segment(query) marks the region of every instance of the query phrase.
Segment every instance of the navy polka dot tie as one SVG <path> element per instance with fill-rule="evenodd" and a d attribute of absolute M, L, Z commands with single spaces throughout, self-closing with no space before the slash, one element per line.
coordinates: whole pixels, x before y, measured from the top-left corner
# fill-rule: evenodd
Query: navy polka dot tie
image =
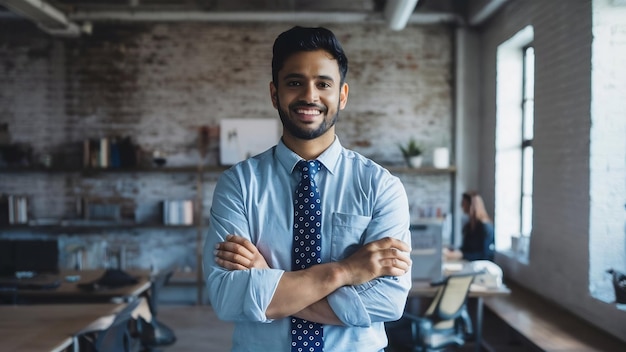
<path fill-rule="evenodd" d="M 301 171 L 302 177 L 295 192 L 292 267 L 293 271 L 304 269 L 321 262 L 321 208 L 319 191 L 314 180 L 314 176 L 320 169 L 319 160 L 307 161 L 301 160 L 296 167 Z M 292 352 L 312 352 L 323 351 L 323 325 L 293 317 L 291 322 Z"/>

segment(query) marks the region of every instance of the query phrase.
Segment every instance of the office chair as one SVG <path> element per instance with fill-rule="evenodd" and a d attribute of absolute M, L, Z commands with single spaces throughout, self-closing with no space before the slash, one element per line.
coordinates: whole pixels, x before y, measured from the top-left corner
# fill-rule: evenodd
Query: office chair
<path fill-rule="evenodd" d="M 119 312 L 112 316 L 103 319 L 82 331 L 78 334 L 75 343 L 75 351 L 88 352 L 107 352 L 111 351 L 120 352 L 127 352 L 139 350 L 137 341 L 132 335 L 130 325 L 133 320 L 132 313 L 139 305 L 142 299 L 136 299 L 131 302 Z"/>
<path fill-rule="evenodd" d="M 452 275 L 444 278 L 441 282 L 431 284 L 438 287 L 437 293 L 422 317 L 405 311 L 401 319 L 388 325 L 390 341 L 390 345 L 400 345 L 413 351 L 439 351 L 450 346 L 462 346 L 467 336 L 473 333 L 472 323 L 467 310 L 467 298 L 472 281 L 477 273 L 472 272 Z"/>
<path fill-rule="evenodd" d="M 160 271 L 151 279 L 151 289 L 144 295 L 147 300 L 152 318 L 150 322 L 145 321 L 143 318 L 139 318 L 139 322 L 138 326 L 141 342 L 146 351 L 151 351 L 160 346 L 168 346 L 176 342 L 176 336 L 173 330 L 168 326 L 157 320 L 157 313 L 158 294 L 161 288 L 167 283 L 174 272 L 175 268 L 171 267 Z"/>

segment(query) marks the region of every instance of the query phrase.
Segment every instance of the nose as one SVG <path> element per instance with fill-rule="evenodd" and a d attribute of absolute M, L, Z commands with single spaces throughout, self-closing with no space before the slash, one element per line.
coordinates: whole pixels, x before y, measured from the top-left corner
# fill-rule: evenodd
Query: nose
<path fill-rule="evenodd" d="M 307 85 L 305 85 L 305 88 L 303 94 L 303 99 L 308 103 L 314 103 L 319 102 L 319 91 L 317 87 L 314 82 L 312 82 Z"/>

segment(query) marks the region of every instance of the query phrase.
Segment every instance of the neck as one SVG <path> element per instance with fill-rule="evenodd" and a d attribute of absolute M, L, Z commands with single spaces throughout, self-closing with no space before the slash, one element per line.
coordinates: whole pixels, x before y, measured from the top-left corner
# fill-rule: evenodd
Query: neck
<path fill-rule="evenodd" d="M 311 160 L 315 159 L 325 151 L 334 142 L 335 136 L 334 131 L 331 129 L 321 136 L 312 140 L 305 140 L 296 138 L 288 134 L 284 133 L 282 137 L 282 141 L 286 146 L 305 160 Z"/>

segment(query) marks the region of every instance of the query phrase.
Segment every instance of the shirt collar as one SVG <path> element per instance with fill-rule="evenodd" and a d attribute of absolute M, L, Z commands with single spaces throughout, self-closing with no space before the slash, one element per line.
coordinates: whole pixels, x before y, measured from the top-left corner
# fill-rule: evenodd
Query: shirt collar
<path fill-rule="evenodd" d="M 333 143 L 316 159 L 332 174 L 334 174 L 337 166 L 342 149 L 342 145 L 336 135 Z M 281 139 L 278 144 L 276 150 L 276 157 L 282 166 L 290 173 L 292 173 L 295 167 L 300 160 L 304 159 L 288 148 Z"/>

